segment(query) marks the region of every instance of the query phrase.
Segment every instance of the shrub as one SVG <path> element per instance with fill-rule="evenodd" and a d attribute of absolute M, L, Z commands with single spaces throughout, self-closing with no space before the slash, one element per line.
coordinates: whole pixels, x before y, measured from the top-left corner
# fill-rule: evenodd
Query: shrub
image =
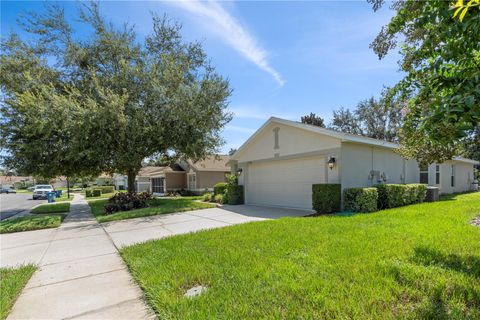
<path fill-rule="evenodd" d="M 100 197 L 102 193 L 101 189 L 96 188 L 92 190 L 93 197 Z"/>
<path fill-rule="evenodd" d="M 378 207 L 382 209 L 398 207 L 415 203 L 419 203 L 424 201 L 426 196 L 427 187 L 423 184 L 382 184 L 376 186 L 378 193 Z"/>
<path fill-rule="evenodd" d="M 113 193 L 114 191 L 114 186 L 97 186 L 96 189 L 100 189 L 102 194 L 109 193 Z"/>
<path fill-rule="evenodd" d="M 87 197 L 93 197 L 93 190 L 91 189 L 85 189 L 86 198 Z"/>
<path fill-rule="evenodd" d="M 182 195 L 179 192 L 175 191 L 167 191 L 165 195 L 167 197 L 179 197 Z"/>
<path fill-rule="evenodd" d="M 182 196 L 195 196 L 195 193 L 193 191 L 181 189 L 178 193 Z"/>
<path fill-rule="evenodd" d="M 378 193 L 376 188 L 348 188 L 344 190 L 344 208 L 346 211 L 363 212 L 370 212 L 377 211 Z"/>
<path fill-rule="evenodd" d="M 203 197 L 203 201 L 208 202 L 212 201 L 213 197 L 212 193 L 204 193 Z"/>
<path fill-rule="evenodd" d="M 148 192 L 144 192 L 140 193 L 118 193 L 109 199 L 107 203 L 104 207 L 105 213 L 110 214 L 120 211 L 128 211 L 134 209 L 138 209 L 148 207 L 148 200 L 152 200 L 152 194 Z"/>
<path fill-rule="evenodd" d="M 228 185 L 227 190 L 225 194 L 225 202 L 231 205 L 236 205 L 243 204 L 244 202 L 244 187 L 241 185 Z"/>
<path fill-rule="evenodd" d="M 314 210 L 318 213 L 331 213 L 340 211 L 341 195 L 341 184 L 313 184 L 312 187 L 312 206 Z"/>
<path fill-rule="evenodd" d="M 225 182 L 220 182 L 214 185 L 214 195 L 223 195 L 225 192 L 227 188 L 227 183 Z"/>
<path fill-rule="evenodd" d="M 224 195 L 220 194 L 218 194 L 214 196 L 214 201 L 221 204 L 224 204 Z"/>

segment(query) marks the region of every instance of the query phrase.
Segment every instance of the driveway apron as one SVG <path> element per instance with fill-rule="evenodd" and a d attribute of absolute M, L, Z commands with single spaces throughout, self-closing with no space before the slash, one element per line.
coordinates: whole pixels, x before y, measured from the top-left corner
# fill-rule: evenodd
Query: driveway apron
<path fill-rule="evenodd" d="M 7 319 L 150 319 L 155 318 L 154 314 L 144 301 L 142 292 L 134 282 L 110 237 L 95 220 L 87 203 L 81 196 L 75 195 L 70 212 L 60 227 L 54 230 L 46 230 L 22 234 L 33 243 L 21 243 L 32 255 L 30 259 L 24 256 L 18 263 L 31 262 L 37 264 L 39 268 L 29 281 L 14 305 Z M 5 244 L 11 248 L 4 248 L 9 252 L 3 252 L 2 256 L 10 261 L 15 261 L 14 254 L 19 251 L 13 238 L 2 237 L 2 248 Z"/>

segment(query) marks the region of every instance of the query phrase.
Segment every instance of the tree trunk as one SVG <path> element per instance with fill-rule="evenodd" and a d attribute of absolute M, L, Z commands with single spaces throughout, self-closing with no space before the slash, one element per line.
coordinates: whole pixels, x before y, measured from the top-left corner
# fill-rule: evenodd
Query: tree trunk
<path fill-rule="evenodd" d="M 136 172 L 132 170 L 129 170 L 127 173 L 128 186 L 127 189 L 129 193 L 131 193 L 135 192 L 135 184 Z"/>
<path fill-rule="evenodd" d="M 68 177 L 66 178 L 67 186 L 67 199 L 71 198 L 70 197 L 70 186 Z"/>

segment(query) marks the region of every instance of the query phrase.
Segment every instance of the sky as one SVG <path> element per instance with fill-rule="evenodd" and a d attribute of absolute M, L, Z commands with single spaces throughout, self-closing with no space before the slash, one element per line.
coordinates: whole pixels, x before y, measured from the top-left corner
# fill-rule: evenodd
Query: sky
<path fill-rule="evenodd" d="M 233 120 L 223 129 L 222 136 L 226 142 L 221 148 L 221 152 L 225 153 L 232 148 L 238 148 L 271 116 L 299 121 L 301 116 L 313 112 L 325 119 L 327 123 L 332 119 L 332 111 L 340 107 L 353 108 L 360 101 L 373 96 L 378 97 L 383 87 L 395 84 L 402 76 L 398 69 L 398 53 L 393 53 L 380 61 L 369 46 L 383 25 L 388 23 L 393 14 L 387 5 L 375 13 L 366 1 L 227 1 L 218 2 L 182 1 L 101 1 L 100 6 L 101 14 L 115 25 L 121 26 L 125 21 L 134 26 L 140 39 L 152 32 L 152 12 L 170 17 L 183 25 L 182 32 L 186 41 L 200 40 L 216 71 L 229 80 L 233 92 L 229 100 L 229 111 L 233 113 Z M 2 37 L 14 31 L 24 36 L 16 21 L 20 14 L 29 10 L 40 13 L 44 10 L 43 2 L 13 1 L 1 1 L 1 33 Z M 78 2 L 60 2 L 66 12 L 67 19 L 76 23 Z M 83 30 L 81 25 L 75 24 L 80 34 Z"/>

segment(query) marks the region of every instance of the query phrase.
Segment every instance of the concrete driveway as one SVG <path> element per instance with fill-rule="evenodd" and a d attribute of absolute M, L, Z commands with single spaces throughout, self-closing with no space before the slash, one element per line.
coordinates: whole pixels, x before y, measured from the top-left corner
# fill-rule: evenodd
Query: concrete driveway
<path fill-rule="evenodd" d="M 37 205 L 45 202 L 46 204 L 47 200 L 32 200 L 32 193 L 19 193 L 17 194 L 0 194 L 0 220 L 5 219 L 25 210 L 28 210 Z"/>
<path fill-rule="evenodd" d="M 279 208 L 242 205 L 236 206 L 223 206 L 209 209 L 205 209 L 179 213 L 154 216 L 103 223 L 103 227 L 118 248 L 149 240 L 170 236 L 226 226 L 242 223 L 287 217 L 301 217 L 309 214 L 312 212 Z"/>

